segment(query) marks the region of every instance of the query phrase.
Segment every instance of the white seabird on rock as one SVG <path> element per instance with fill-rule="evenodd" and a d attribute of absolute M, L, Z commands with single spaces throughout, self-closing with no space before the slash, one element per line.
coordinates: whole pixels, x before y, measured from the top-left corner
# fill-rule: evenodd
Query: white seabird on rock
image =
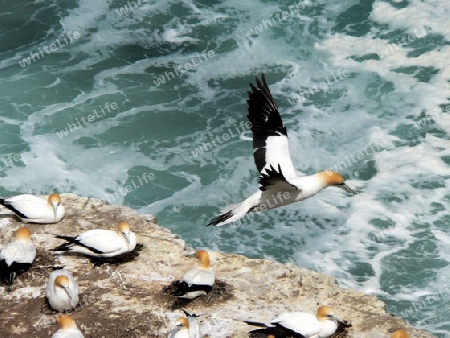
<path fill-rule="evenodd" d="M 199 258 L 200 262 L 199 266 L 186 272 L 182 278 L 176 286 L 178 288 L 171 293 L 179 298 L 193 299 L 201 295 L 204 295 L 208 293 L 212 290 L 215 280 L 215 273 L 210 264 L 210 258 L 208 252 L 204 250 L 200 250 L 195 253 L 198 258 Z"/>
<path fill-rule="evenodd" d="M 264 75 L 262 75 L 262 82 L 256 77 L 257 86 L 250 84 L 252 90 L 249 94 L 248 105 L 248 117 L 253 135 L 254 160 L 260 175 L 258 180 L 259 190 L 239 204 L 228 207 L 228 211 L 214 218 L 207 226 L 220 226 L 238 220 L 248 213 L 268 210 L 288 205 L 308 198 L 313 196 L 323 189 L 330 186 L 335 186 L 353 194 L 357 193 L 346 185 L 342 176 L 338 173 L 330 170 L 303 177 L 297 175 L 290 155 L 286 128 L 284 126 L 276 104 L 267 85 Z"/>
<path fill-rule="evenodd" d="M 134 250 L 136 246 L 136 236 L 130 229 L 130 225 L 126 222 L 120 222 L 116 231 L 111 230 L 97 229 L 89 230 L 74 237 L 68 236 L 58 235 L 55 237 L 66 240 L 66 243 L 64 243 L 52 250 L 58 252 L 75 252 L 98 258 L 111 258 Z"/>
<path fill-rule="evenodd" d="M 263 328 L 250 331 L 250 337 L 260 337 L 270 335 L 276 338 L 289 336 L 298 337 L 324 338 L 329 337 L 335 333 L 338 327 L 339 322 L 343 323 L 344 322 L 335 316 L 332 310 L 329 306 L 320 306 L 316 315 L 310 313 L 298 312 L 285 313 L 275 318 L 271 322 L 272 326 L 256 322 L 246 321 L 246 323 L 250 325 L 262 327 Z"/>
<path fill-rule="evenodd" d="M 79 301 L 79 291 L 78 286 L 74 278 L 70 272 L 64 269 L 59 269 L 61 270 L 56 270 L 50 273 L 48 282 L 46 290 L 46 296 L 48 301 L 51 308 L 57 311 L 64 311 L 72 309 L 76 307 Z"/>
<path fill-rule="evenodd" d="M 29 194 L 24 194 L 4 199 L 0 199 L 0 204 L 12 211 L 20 218 L 22 222 L 29 223 L 44 223 L 42 224 L 56 223 L 62 220 L 65 215 L 65 209 L 61 202 L 60 194 L 54 193 L 49 195 L 47 199 Z"/>
<path fill-rule="evenodd" d="M 0 272 L 3 278 L 6 282 L 8 286 L 8 290 L 13 283 L 18 273 L 28 270 L 32 264 L 36 256 L 36 251 L 31 239 L 31 234 L 28 228 L 22 227 L 15 232 L 15 241 L 7 244 L 0 252 Z"/>
<path fill-rule="evenodd" d="M 84 338 L 84 336 L 78 328 L 75 321 L 74 320 L 71 316 L 67 315 L 62 315 L 58 317 L 57 321 L 60 327 L 60 328 L 57 332 L 52 335 L 52 338 Z"/>

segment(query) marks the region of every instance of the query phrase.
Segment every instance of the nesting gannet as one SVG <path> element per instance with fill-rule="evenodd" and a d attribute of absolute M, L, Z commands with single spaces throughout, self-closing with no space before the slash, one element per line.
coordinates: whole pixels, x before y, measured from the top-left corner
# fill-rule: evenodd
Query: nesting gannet
<path fill-rule="evenodd" d="M 250 325 L 262 327 L 262 328 L 250 331 L 250 337 L 258 337 L 262 335 L 272 335 L 277 338 L 280 337 L 300 337 L 298 338 L 308 337 L 323 338 L 328 337 L 335 333 L 338 327 L 338 322 L 342 322 L 339 318 L 335 316 L 332 310 L 329 306 L 322 306 L 318 308 L 317 315 L 301 312 L 284 313 L 270 321 L 273 326 L 271 326 L 261 323 L 246 321 L 246 323 Z"/>
<path fill-rule="evenodd" d="M 183 312 L 187 317 L 189 325 L 189 338 L 203 338 L 203 335 L 201 331 L 199 322 L 197 318 L 200 317 L 194 313 L 192 314 L 183 309 L 182 310 Z"/>
<path fill-rule="evenodd" d="M 391 338 L 409 338 L 410 336 L 407 332 L 401 329 L 398 330 L 397 330 L 392 334 Z"/>
<path fill-rule="evenodd" d="M 66 270 L 62 269 L 60 270 L 56 270 L 50 273 L 48 282 L 46 290 L 46 296 L 48 301 L 51 308 L 57 311 L 64 311 L 69 310 L 75 308 L 78 303 L 79 299 L 79 293 L 78 286 L 74 278 L 70 272 Z"/>
<path fill-rule="evenodd" d="M 24 194 L 8 198 L 9 199 L 0 199 L 0 204 L 12 211 L 20 218 L 22 222 L 29 223 L 58 223 L 65 215 L 65 208 L 61 203 L 61 199 L 59 195 L 55 193 L 49 195 L 47 199 L 32 195 Z"/>
<path fill-rule="evenodd" d="M 75 321 L 74 320 L 71 316 L 67 315 L 62 315 L 57 318 L 57 321 L 60 327 L 61 327 L 56 333 L 52 335 L 52 338 L 84 338 L 84 336 L 78 328 Z"/>
<path fill-rule="evenodd" d="M 249 212 L 257 212 L 276 208 L 309 198 L 325 188 L 331 186 L 339 187 L 352 194 L 357 193 L 346 185 L 341 175 L 333 171 L 325 171 L 309 176 L 299 177 L 294 168 L 289 151 L 287 133 L 275 102 L 266 83 L 264 75 L 262 75 L 262 83 L 256 78 L 257 87 L 250 83 L 251 90 L 249 94 L 248 105 L 248 116 L 253 134 L 254 159 L 257 169 L 261 173 L 258 182 L 260 186 L 258 191 L 239 204 L 228 207 L 228 211 L 214 218 L 207 226 L 221 226 L 239 219 Z"/>
<path fill-rule="evenodd" d="M 193 299 L 201 295 L 205 295 L 212 290 L 215 279 L 215 273 L 210 264 L 210 258 L 208 252 L 204 250 L 200 250 L 195 253 L 200 261 L 200 265 L 197 267 L 188 271 L 184 274 L 182 278 L 177 285 L 177 289 L 171 293 L 177 297 L 189 299 Z"/>
<path fill-rule="evenodd" d="M 15 241 L 7 244 L 0 253 L 0 271 L 3 277 L 9 286 L 13 284 L 17 274 L 27 270 L 32 264 L 36 256 L 36 251 L 31 239 L 31 234 L 28 228 L 22 227 L 15 232 Z"/>
<path fill-rule="evenodd" d="M 58 235 L 55 237 L 66 240 L 66 242 L 52 250 L 58 252 L 76 252 L 95 257 L 104 258 L 114 257 L 134 250 L 136 246 L 136 236 L 130 229 L 130 225 L 126 222 L 120 222 L 116 231 L 99 229 L 89 230 L 75 237 Z"/>
<path fill-rule="evenodd" d="M 168 338 L 191 338 L 189 334 L 189 323 L 187 318 L 181 317 L 176 321 L 176 322 L 174 326 L 169 333 L 167 337 Z"/>

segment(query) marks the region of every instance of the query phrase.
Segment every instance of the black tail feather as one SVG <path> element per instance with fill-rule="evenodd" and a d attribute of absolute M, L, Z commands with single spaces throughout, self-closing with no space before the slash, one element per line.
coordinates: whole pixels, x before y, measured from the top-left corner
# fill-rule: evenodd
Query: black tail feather
<path fill-rule="evenodd" d="M 216 217 L 208 224 L 205 226 L 215 226 L 227 220 L 233 216 L 234 215 L 232 211 L 232 210 L 229 211 L 220 215 Z"/>
<path fill-rule="evenodd" d="M 180 282 L 174 284 L 176 288 L 173 292 L 172 290 L 172 295 L 179 297 L 183 296 L 184 295 L 189 292 L 201 291 L 205 291 L 207 293 L 211 292 L 213 287 L 210 285 L 196 285 L 196 284 L 189 286 L 186 282 L 182 281 L 178 281 Z"/>
<path fill-rule="evenodd" d="M 258 322 L 244 321 L 249 325 L 260 327 L 260 329 L 256 329 L 249 332 L 251 338 L 265 338 L 269 337 L 274 338 L 306 338 L 301 334 L 286 328 L 280 325 L 275 324 L 275 326 L 269 326 L 266 324 Z"/>
<path fill-rule="evenodd" d="M 186 316 L 187 317 L 199 317 L 201 316 L 194 313 L 190 314 L 190 313 L 183 309 L 181 309 Z"/>
<path fill-rule="evenodd" d="M 253 326 L 268 328 L 269 326 L 267 324 L 259 322 L 247 321 L 243 321 L 247 324 Z"/>
<path fill-rule="evenodd" d="M 59 246 L 51 250 L 52 251 L 70 251 L 70 248 L 74 245 L 82 246 L 83 247 L 97 254 L 103 254 L 104 252 L 93 247 L 88 246 L 83 243 L 76 238 L 78 237 L 67 236 L 61 235 L 57 235 L 54 237 L 65 240 L 68 242 L 62 244 Z"/>
<path fill-rule="evenodd" d="M 66 242 L 58 246 L 53 249 L 50 250 L 52 251 L 69 251 L 71 246 L 72 246 L 77 243 L 76 238 L 77 237 L 58 235 L 57 235 L 54 237 L 65 240 Z"/>
<path fill-rule="evenodd" d="M 5 207 L 11 211 L 19 217 L 22 218 L 28 218 L 27 216 L 22 213 L 18 210 L 16 209 L 2 198 L 0 198 L 0 205 L 4 206 Z"/>
<path fill-rule="evenodd" d="M 32 263 L 19 263 L 13 262 L 9 267 L 4 260 L 0 260 L 0 280 L 7 286 L 7 290 L 10 291 L 11 289 L 12 284 L 13 286 L 15 280 L 18 276 L 26 271 L 31 267 Z"/>
<path fill-rule="evenodd" d="M 72 243 L 76 243 L 76 237 L 70 236 L 59 235 L 55 235 L 56 238 L 62 239 Z"/>

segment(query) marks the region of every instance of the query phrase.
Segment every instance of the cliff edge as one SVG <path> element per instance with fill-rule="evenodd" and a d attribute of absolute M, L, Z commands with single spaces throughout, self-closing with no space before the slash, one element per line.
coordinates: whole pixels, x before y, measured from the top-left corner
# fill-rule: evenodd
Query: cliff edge
<path fill-rule="evenodd" d="M 180 279 L 185 271 L 197 265 L 197 259 L 192 255 L 195 249 L 187 247 L 184 241 L 166 229 L 157 225 L 155 216 L 140 214 L 128 207 L 110 205 L 101 199 L 81 197 L 71 194 L 61 194 L 63 204 L 66 208 L 66 217 L 60 223 L 47 225 L 28 224 L 37 252 L 36 261 L 30 270 L 18 277 L 10 293 L 0 285 L 0 337 L 50 337 L 58 328 L 55 323 L 56 313 L 49 308 L 45 300 L 45 289 L 49 273 L 56 267 L 64 267 L 72 272 L 78 283 L 81 295 L 80 305 L 71 314 L 86 337 L 165 337 L 177 318 L 182 316 L 181 308 L 200 315 L 202 330 L 207 337 L 217 338 L 234 337 L 248 337 L 249 326 L 242 320 L 248 320 L 269 322 L 273 316 L 285 311 L 306 311 L 315 312 L 319 305 L 327 304 L 333 307 L 336 315 L 352 324 L 347 333 L 348 338 L 388 338 L 395 329 L 404 328 L 415 338 L 430 338 L 435 336 L 427 332 L 415 329 L 385 311 L 385 304 L 376 298 L 353 290 L 340 288 L 335 278 L 290 264 L 280 264 L 270 260 L 250 259 L 240 255 L 213 252 L 211 256 L 217 279 L 213 292 L 209 295 L 189 302 L 177 302 L 164 290 L 173 280 Z M 95 228 L 115 229 L 118 221 L 127 220 L 136 234 L 140 246 L 133 256 L 121 262 L 98 263 L 82 256 L 68 255 L 58 256 L 48 251 L 63 242 L 53 235 L 72 235 Z M 15 231 L 24 224 L 4 215 L 8 212 L 2 210 L 0 218 L 0 248 L 10 241 Z"/>

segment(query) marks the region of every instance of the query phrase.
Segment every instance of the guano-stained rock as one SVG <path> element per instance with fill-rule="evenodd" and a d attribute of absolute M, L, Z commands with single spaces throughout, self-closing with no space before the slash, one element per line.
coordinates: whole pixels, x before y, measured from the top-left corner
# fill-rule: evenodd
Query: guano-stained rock
<path fill-rule="evenodd" d="M 110 205 L 105 201 L 95 198 L 79 197 L 73 194 L 60 194 L 66 209 L 66 218 L 59 223 L 46 225 L 28 224 L 37 250 L 37 258 L 32 268 L 18 278 L 11 292 L 7 293 L 4 287 L 0 287 L 0 337 L 48 337 L 57 331 L 56 313 L 49 308 L 45 301 L 45 289 L 48 276 L 54 266 L 64 267 L 72 272 L 80 287 L 80 304 L 72 314 L 80 329 L 88 337 L 166 337 L 175 320 L 183 314 L 178 308 L 183 307 L 189 312 L 199 314 L 202 330 L 209 337 L 216 338 L 235 337 L 248 337 L 247 333 L 251 328 L 241 320 L 269 322 L 273 315 L 286 311 L 315 311 L 319 304 L 327 304 L 333 307 L 338 316 L 350 322 L 353 326 L 348 332 L 349 338 L 388 338 L 392 332 L 399 328 L 405 328 L 414 338 L 432 338 L 432 334 L 412 328 L 401 319 L 386 313 L 384 303 L 376 298 L 350 289 L 339 288 L 335 278 L 290 264 L 281 264 L 269 260 L 249 259 L 240 255 L 212 252 L 212 263 L 216 271 L 217 280 L 212 294 L 192 301 L 175 303 L 174 298 L 163 291 L 174 280 L 179 279 L 186 270 L 197 265 L 197 259 L 192 254 L 195 250 L 186 246 L 185 242 L 168 230 L 155 224 L 156 218 L 151 215 L 140 215 L 128 207 Z M 83 256 L 55 255 L 48 250 L 62 243 L 54 234 L 72 235 L 94 228 L 115 229 L 118 221 L 127 220 L 137 236 L 137 241 L 143 246 L 134 259 L 120 263 L 107 263 L 100 265 Z M 14 219 L 3 218 L 0 224 L 0 248 L 11 239 L 15 232 L 22 224 Z"/>

